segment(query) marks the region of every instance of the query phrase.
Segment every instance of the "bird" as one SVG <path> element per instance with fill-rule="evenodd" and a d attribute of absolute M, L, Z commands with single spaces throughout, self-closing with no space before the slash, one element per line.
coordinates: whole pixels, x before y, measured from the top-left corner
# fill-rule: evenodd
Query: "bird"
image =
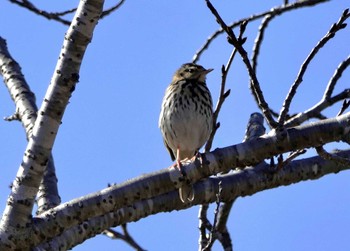
<path fill-rule="evenodd" d="M 199 150 L 205 143 L 209 137 L 213 127 L 213 111 L 211 94 L 206 84 L 206 75 L 214 69 L 206 69 L 202 66 L 194 63 L 185 63 L 176 71 L 169 86 L 167 88 L 162 102 L 159 120 L 159 125 L 165 146 L 170 154 L 172 161 L 176 161 L 175 165 L 180 171 L 183 176 L 181 160 L 190 160 L 196 156 Z M 180 198 L 182 202 L 191 201 L 195 198 L 191 187 L 184 185 L 179 190 Z"/>

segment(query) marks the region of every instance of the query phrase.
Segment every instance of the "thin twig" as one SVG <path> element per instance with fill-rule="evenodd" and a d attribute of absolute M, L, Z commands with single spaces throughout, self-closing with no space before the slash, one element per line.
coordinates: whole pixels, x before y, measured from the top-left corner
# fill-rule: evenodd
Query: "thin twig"
<path fill-rule="evenodd" d="M 350 104 L 350 101 L 349 100 L 345 100 L 344 99 L 343 104 L 340 110 L 337 115 L 338 116 L 342 115 L 347 108 L 349 108 Z"/>
<path fill-rule="evenodd" d="M 60 12 L 54 12 L 50 13 L 50 14 L 58 16 L 62 16 L 74 13 L 77 9 L 78 8 L 72 8 L 72 9 Z"/>
<path fill-rule="evenodd" d="M 273 15 L 271 16 L 280 15 L 289 11 L 304 7 L 311 7 L 318 4 L 329 1 L 330 0 L 311 0 L 307 1 L 297 1 L 293 3 L 285 5 L 285 4 L 278 6 L 272 8 L 264 12 L 252 15 L 249 17 L 244 18 L 234 22 L 227 26 L 230 28 L 233 28 L 238 27 L 241 23 L 253 21 L 262 18 L 267 15 Z M 208 49 L 210 45 L 217 37 L 225 32 L 222 28 L 221 28 L 208 37 L 204 44 L 197 51 L 193 58 L 193 61 L 198 61 L 200 57 L 204 52 L 204 51 Z"/>
<path fill-rule="evenodd" d="M 144 249 L 132 238 L 127 229 L 127 224 L 123 224 L 121 225 L 123 232 L 124 233 L 120 233 L 115 230 L 110 228 L 110 229 L 105 230 L 102 234 L 103 234 L 112 239 L 119 239 L 125 241 L 125 242 L 136 250 L 139 251 L 147 251 Z"/>
<path fill-rule="evenodd" d="M 325 93 L 321 101 L 309 109 L 292 117 L 285 122 L 285 127 L 290 127 L 294 126 L 299 125 L 307 120 L 312 118 L 325 119 L 325 117 L 320 113 L 325 109 L 340 101 L 350 98 L 350 89 L 346 89 L 340 93 L 332 97 L 333 91 L 336 84 L 342 75 L 345 70 L 349 67 L 350 63 L 350 56 L 343 61 L 339 64 L 330 80 L 329 81 L 325 91 Z"/>
<path fill-rule="evenodd" d="M 350 98 L 350 89 L 345 89 L 345 90 L 327 100 L 322 100 L 317 104 L 304 112 L 298 114 L 292 117 L 287 121 L 285 122 L 284 126 L 287 127 L 291 127 L 299 125 L 307 120 L 311 118 L 326 119 L 326 117 L 321 114 L 322 111 L 328 107 L 329 107 L 338 102 L 347 99 L 345 98 Z"/>
<path fill-rule="evenodd" d="M 256 73 L 257 65 L 258 64 L 257 62 L 258 56 L 260 52 L 261 45 L 264 37 L 264 35 L 269 23 L 275 16 L 274 16 L 270 14 L 268 15 L 266 15 L 262 21 L 260 26 L 259 27 L 257 36 L 254 42 L 254 44 L 252 52 L 252 60 L 251 58 L 252 63 L 252 67 L 255 73 Z"/>
<path fill-rule="evenodd" d="M 341 77 L 346 68 L 350 65 L 350 56 L 349 54 L 348 58 L 341 62 L 335 71 L 327 86 L 323 99 L 326 100 L 328 100 L 331 96 L 333 92 L 335 86 L 337 82 Z"/>
<path fill-rule="evenodd" d="M 222 182 L 219 182 L 218 184 L 219 188 L 218 192 L 216 195 L 216 208 L 214 214 L 214 219 L 211 231 L 210 232 L 209 240 L 207 244 L 202 250 L 203 251 L 210 251 L 214 243 L 217 238 L 216 236 L 216 232 L 217 232 L 215 227 L 217 223 L 221 201 L 222 186 Z"/>
<path fill-rule="evenodd" d="M 278 161 L 278 163 L 276 169 L 279 170 L 283 168 L 283 167 L 287 165 L 293 160 L 297 157 L 307 152 L 306 151 L 305 149 L 300 149 L 290 153 L 288 157 L 284 160 L 282 158 L 282 161 Z M 280 155 L 281 157 L 283 156 L 281 155 Z"/>
<path fill-rule="evenodd" d="M 103 11 L 100 18 L 102 19 L 103 18 L 107 16 L 116 10 L 120 8 L 125 1 L 126 0 L 120 0 L 116 5 L 108 9 Z"/>
<path fill-rule="evenodd" d="M 218 99 L 215 110 L 213 114 L 213 128 L 210 135 L 205 147 L 205 152 L 209 151 L 211 149 L 213 140 L 215 136 L 216 132 L 220 125 L 221 124 L 217 122 L 220 111 L 223 104 L 226 99 L 230 94 L 230 89 L 226 90 L 225 89 L 227 77 L 229 71 L 232 63 L 237 51 L 235 47 L 233 49 L 226 65 L 227 66 L 222 66 L 221 70 L 222 74 L 222 79 L 220 89 L 219 99 Z M 244 43 L 246 39 L 242 37 L 245 31 L 246 23 L 242 23 L 240 30 L 239 38 L 238 39 Z"/>
<path fill-rule="evenodd" d="M 336 32 L 346 27 L 346 23 L 344 23 L 346 19 L 350 16 L 348 8 L 342 14 L 340 18 L 337 23 L 333 24 L 329 31 L 327 33 L 317 44 L 311 51 L 310 53 L 302 64 L 296 79 L 292 85 L 283 104 L 278 120 L 278 124 L 280 127 L 284 126 L 284 123 L 287 117 L 288 112 L 293 98 L 294 98 L 297 89 L 301 83 L 304 75 L 310 63 L 315 56 L 322 47 L 335 36 Z"/>
<path fill-rule="evenodd" d="M 230 93 L 230 88 L 229 90 L 225 90 L 227 76 L 237 50 L 234 47 L 233 49 L 226 65 L 227 66 L 222 66 L 221 73 L 222 71 L 222 79 L 220 89 L 220 93 L 218 101 L 215 110 L 213 114 L 213 128 L 211 132 L 210 136 L 205 146 L 205 152 L 211 151 L 212 143 L 214 138 L 217 130 L 221 124 L 217 121 L 222 106 L 224 102 Z M 199 218 L 200 242 L 199 240 L 200 245 L 200 249 L 207 246 L 208 240 L 206 233 L 206 230 L 212 228 L 211 224 L 207 218 L 208 205 L 202 205 L 199 210 Z M 241 24 L 239 39 L 244 43 L 246 38 L 243 38 L 244 30 L 245 32 L 246 23 Z M 207 227 L 210 225 L 210 228 Z"/>
<path fill-rule="evenodd" d="M 225 250 L 232 250 L 232 241 L 229 233 L 226 227 L 229 215 L 231 211 L 235 199 L 227 202 L 222 203 L 218 210 L 218 213 L 215 218 L 212 229 L 215 229 L 215 237 L 222 245 Z M 244 140 L 243 141 L 253 140 L 265 133 L 264 121 L 264 117 L 259 113 L 252 113 L 248 122 Z M 213 237 L 208 241 L 208 243 L 213 242 Z M 213 236 L 213 230 L 211 234 Z"/>
<path fill-rule="evenodd" d="M 29 1 L 25 0 L 9 0 L 10 2 L 18 5 L 40 16 L 44 17 L 49 20 L 53 20 L 63 24 L 66 25 L 70 25 L 71 22 L 67 20 L 62 18 L 61 16 L 66 14 L 74 12 L 76 10 L 74 7 L 74 9 L 62 12 L 54 13 L 50 13 L 43 10 L 38 9 L 36 6 Z"/>
<path fill-rule="evenodd" d="M 60 12 L 48 12 L 44 10 L 37 8 L 34 4 L 27 0 L 8 0 L 12 3 L 22 7 L 32 12 L 49 20 L 53 20 L 68 26 L 71 22 L 69 20 L 62 18 L 63 16 L 74 13 L 76 10 L 76 8 L 74 8 Z M 100 19 L 101 19 L 107 16 L 119 8 L 125 1 L 126 0 L 120 0 L 119 2 L 112 7 L 102 12 Z"/>
<path fill-rule="evenodd" d="M 270 126 L 270 127 L 275 128 L 277 125 L 276 121 L 273 118 L 268 105 L 264 98 L 263 94 L 261 90 L 259 82 L 253 69 L 248 58 L 247 53 L 242 46 L 240 42 L 236 37 L 232 29 L 227 26 L 217 11 L 214 7 L 209 0 L 206 0 L 207 5 L 211 12 L 216 17 L 216 21 L 220 24 L 223 30 L 227 33 L 229 42 L 231 44 L 236 48 L 242 59 L 247 68 L 250 78 L 250 86 L 260 109 L 261 109 L 263 113 L 265 118 Z"/>

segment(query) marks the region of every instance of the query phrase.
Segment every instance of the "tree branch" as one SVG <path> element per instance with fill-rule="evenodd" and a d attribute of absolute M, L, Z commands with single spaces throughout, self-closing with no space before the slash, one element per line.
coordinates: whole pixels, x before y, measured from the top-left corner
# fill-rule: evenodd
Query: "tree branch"
<path fill-rule="evenodd" d="M 119 2 L 110 8 L 106 10 L 103 11 L 100 18 L 102 19 L 107 16 L 109 15 L 121 7 L 125 1 L 126 0 L 120 0 Z"/>
<path fill-rule="evenodd" d="M 350 118 L 350 112 L 338 117 L 292 128 L 286 128 L 286 136 L 281 140 L 277 140 L 278 136 L 272 132 L 259 138 L 228 147 L 216 149 L 209 153 L 202 154 L 203 162 L 197 160 L 182 167 L 184 171 L 192 182 L 201 187 L 196 189 L 194 202 L 183 204 L 178 197 L 178 188 L 182 186 L 182 176 L 175 167 L 162 170 L 135 178 L 124 183 L 107 188 L 96 194 L 91 194 L 60 205 L 46 212 L 35 218 L 37 222 L 34 239 L 41 242 L 53 237 L 68 229 L 89 219 L 103 215 L 119 209 L 124 208 L 120 213 L 125 214 L 125 206 L 132 205 L 138 201 L 150 199 L 148 206 L 154 203 L 153 197 L 160 196 L 161 208 L 156 209 L 152 206 L 149 210 L 154 214 L 158 210 L 169 211 L 180 208 L 186 208 L 192 205 L 212 202 L 215 198 L 215 192 L 218 188 L 210 186 L 215 183 L 197 182 L 200 180 L 222 172 L 227 172 L 238 167 L 254 166 L 266 159 L 282 153 L 293 151 L 310 147 L 320 146 L 327 143 L 342 140 L 348 140 L 350 136 L 348 133 L 350 126 L 348 122 Z M 273 187 L 303 180 L 304 176 L 297 172 L 290 172 L 287 177 L 285 172 L 280 170 L 279 172 L 271 172 L 278 177 L 282 176 L 281 180 L 273 178 L 269 184 Z M 223 201 L 233 200 L 238 193 L 231 193 L 232 188 L 225 189 L 225 180 L 223 176 Z M 257 191 L 251 177 L 245 177 L 246 181 L 236 179 L 237 184 L 253 182 L 249 186 L 249 191 Z M 146 212 L 142 211 L 133 211 L 136 215 L 132 214 L 130 219 L 138 215 L 145 217 Z M 172 202 L 165 201 L 166 193 L 173 194 Z M 325 175 L 321 169 L 306 179 L 315 177 L 319 174 Z M 255 182 L 262 182 L 260 176 Z M 335 171 L 344 170 L 337 167 Z M 335 167 L 327 172 L 333 172 Z"/>
<path fill-rule="evenodd" d="M 58 22 L 68 26 L 72 23 L 68 20 L 61 17 L 63 16 L 74 13 L 77 9 L 78 8 L 74 8 L 60 12 L 48 12 L 44 10 L 37 8 L 34 4 L 27 0 L 9 0 L 10 2 L 28 10 L 33 13 L 43 17 L 49 20 L 57 21 Z M 107 16 L 109 15 L 121 7 L 125 0 L 120 0 L 120 1 L 110 8 L 102 12 L 101 16 L 100 14 L 100 19 L 102 19 Z"/>
<path fill-rule="evenodd" d="M 269 172 L 269 164 L 263 164 L 253 168 L 250 167 L 243 170 L 237 170 L 224 176 L 210 178 L 200 181 L 193 186 L 196 196 L 192 204 L 184 204 L 180 200 L 176 189 L 168 193 L 160 194 L 154 198 L 144 199 L 139 199 L 133 202 L 128 206 L 117 209 L 105 215 L 92 218 L 65 231 L 61 235 L 46 243 L 43 243 L 39 246 L 45 250 L 52 248 L 54 243 L 58 247 L 71 238 L 78 238 L 82 241 L 97 234 L 104 229 L 117 226 L 128 222 L 137 221 L 148 216 L 163 212 L 169 212 L 175 210 L 182 210 L 194 205 L 215 202 L 219 181 L 222 185 L 222 190 L 221 197 L 222 201 L 229 201 L 237 197 L 250 196 L 258 192 L 282 186 L 290 185 L 302 181 L 318 179 L 325 175 L 332 173 L 337 173 L 341 171 L 348 170 L 350 166 L 339 166 L 334 161 L 326 160 L 318 156 L 314 157 L 293 161 L 277 172 Z M 43 230 L 42 227 L 48 223 L 45 218 L 40 217 L 38 220 L 38 229 Z M 343 157 L 350 157 L 350 150 L 338 151 L 337 155 Z M 52 214 L 59 213 L 58 208 L 52 210 Z M 82 210 L 84 202 L 80 201 Z M 41 234 L 44 235 L 48 232 L 42 231 Z M 62 246 L 66 248 L 71 246 Z M 33 249 L 36 250 L 44 250 L 42 249 Z M 111 200 L 108 204 L 112 203 Z M 57 220 L 52 218 L 51 220 Z"/>
<path fill-rule="evenodd" d="M 219 128 L 220 124 L 218 121 L 218 117 L 222 106 L 227 97 L 230 95 L 230 89 L 225 90 L 226 86 L 227 75 L 230 69 L 232 63 L 237 51 L 234 47 L 225 67 L 224 64 L 221 69 L 222 74 L 222 78 L 219 97 L 216 106 L 215 110 L 213 114 L 213 123 L 212 130 L 210 134 L 209 138 L 204 148 L 204 152 L 209 152 L 212 146 L 212 143 L 218 128 Z M 199 228 L 200 232 L 199 241 L 199 245 L 200 250 L 207 246 L 208 240 L 206 233 L 207 228 L 206 227 L 207 223 L 209 223 L 207 216 L 208 205 L 202 205 L 199 210 Z M 238 40 L 243 44 L 247 40 L 243 36 L 247 23 L 243 22 L 240 27 L 240 32 Z"/>
<path fill-rule="evenodd" d="M 120 239 L 124 241 L 136 250 L 139 251 L 147 251 L 141 247 L 132 237 L 129 233 L 127 229 L 127 225 L 126 224 L 122 224 L 122 227 L 123 233 L 120 233 L 110 228 L 110 229 L 104 231 L 103 234 L 112 239 Z"/>
<path fill-rule="evenodd" d="M 258 58 L 258 54 L 259 56 L 261 46 L 264 36 L 266 30 L 268 26 L 268 25 L 275 16 L 274 16 L 270 14 L 268 15 L 266 15 L 262 21 L 259 27 L 257 36 L 254 42 L 254 44 L 252 52 L 252 60 L 251 58 L 252 63 L 252 67 L 255 73 L 257 72 L 257 68 L 258 62 L 257 64 Z"/>
<path fill-rule="evenodd" d="M 238 27 L 241 23 L 253 21 L 264 17 L 267 15 L 275 16 L 284 14 L 286 12 L 300 8 L 307 7 L 311 7 L 321 3 L 327 2 L 330 0 L 307 0 L 305 1 L 297 1 L 293 3 L 284 4 L 282 5 L 271 8 L 268 10 L 261 13 L 252 15 L 249 17 L 244 18 L 234 22 L 228 25 L 229 28 L 233 28 Z M 226 32 L 221 28 L 208 37 L 206 41 L 201 47 L 202 48 L 198 49 L 194 56 L 192 60 L 194 61 L 198 61 L 205 50 L 207 50 L 212 42 L 220 35 Z"/>
<path fill-rule="evenodd" d="M 63 24 L 65 25 L 69 25 L 72 23 L 71 22 L 67 20 L 62 18 L 64 15 L 72 13 L 76 11 L 76 8 L 71 9 L 66 11 L 53 13 L 47 12 L 43 10 L 38 9 L 36 6 L 29 1 L 27 0 L 9 0 L 10 2 L 15 4 L 28 10 L 40 16 L 44 17 L 49 20 L 53 20 Z"/>
<path fill-rule="evenodd" d="M 257 101 L 258 105 L 262 112 L 270 127 L 275 128 L 277 125 L 276 121 L 273 118 L 268 104 L 265 100 L 257 78 L 255 72 L 252 67 L 248 58 L 247 53 L 240 42 L 236 37 L 232 29 L 227 26 L 217 11 L 214 7 L 209 0 L 206 0 L 207 5 L 210 10 L 215 17 L 217 22 L 219 23 L 223 30 L 227 33 L 229 42 L 231 44 L 236 48 L 242 59 L 246 67 L 250 77 L 250 85 L 253 95 Z"/>
<path fill-rule="evenodd" d="M 335 86 L 338 81 L 341 77 L 344 71 L 349 67 L 350 63 L 350 55 L 342 62 L 341 62 L 335 71 L 327 86 L 325 93 L 323 97 L 323 100 L 328 100 L 330 99 L 333 92 Z"/>
<path fill-rule="evenodd" d="M 19 249 L 34 241 L 29 237 L 30 233 L 32 213 L 35 198 L 47 164 L 51 155 L 51 151 L 65 108 L 78 80 L 80 67 L 86 48 L 92 37 L 92 33 L 102 11 L 103 0 L 88 0 L 86 1 L 81 1 L 76 14 L 66 34 L 63 46 L 60 55 L 51 83 L 45 96 L 43 104 L 38 113 L 32 133 L 16 178 L 13 184 L 11 193 L 8 199 L 4 213 L 0 223 L 0 237 L 2 241 L 0 244 L 0 249 L 6 248 Z"/>
<path fill-rule="evenodd" d="M 227 229 L 227 222 L 234 202 L 235 202 L 236 198 L 233 198 L 231 201 L 223 202 L 218 211 L 218 219 L 216 223 L 214 228 L 216 237 L 220 242 L 225 250 L 233 250 L 233 247 L 230 235 Z M 264 117 L 259 113 L 252 113 L 247 125 L 247 130 L 246 128 L 245 136 L 243 142 L 256 139 L 264 134 L 265 134 Z"/>
<path fill-rule="evenodd" d="M 345 60 L 339 64 L 328 84 L 323 97 L 321 101 L 311 108 L 290 118 L 290 119 L 285 122 L 285 127 L 290 127 L 299 125 L 310 118 L 314 118 L 319 117 L 320 113 L 325 109 L 340 101 L 350 98 L 350 89 L 346 89 L 340 93 L 332 97 L 331 96 L 333 92 L 335 84 L 336 84 L 345 70 L 349 67 L 350 63 L 350 56 Z"/>
<path fill-rule="evenodd" d="M 209 208 L 209 204 L 201 204 L 200 207 L 198 216 L 199 220 L 199 233 L 200 231 L 199 240 L 199 250 L 202 250 L 207 244 L 209 240 L 207 234 L 207 230 L 208 230 L 212 229 L 212 225 L 208 219 L 207 217 L 207 213 Z"/>
<path fill-rule="evenodd" d="M 27 140 L 31 137 L 35 121 L 37 117 L 37 111 L 38 109 L 35 102 L 35 96 L 26 81 L 19 65 L 10 54 L 7 47 L 6 42 L 3 38 L 0 37 L 0 74 L 3 76 L 4 82 L 10 94 L 10 95 L 16 106 L 15 114 L 10 117 L 14 117 L 21 122 L 26 132 Z M 44 175 L 44 177 L 40 185 L 38 196 L 38 213 L 39 213 L 49 208 L 51 208 L 60 204 L 60 198 L 58 194 L 57 179 L 55 172 L 55 168 L 52 156 L 50 156 Z"/>
<path fill-rule="evenodd" d="M 232 63 L 237 51 L 235 47 L 233 49 L 226 65 L 227 66 L 222 66 L 221 70 L 222 74 L 222 78 L 219 97 L 213 115 L 213 124 L 211 133 L 207 142 L 205 146 L 205 152 L 207 152 L 211 149 L 212 145 L 212 142 L 215 136 L 216 132 L 220 125 L 221 124 L 217 122 L 220 111 L 223 104 L 226 99 L 230 94 L 230 89 L 226 90 L 225 91 L 226 85 L 226 83 L 227 75 L 230 69 Z M 243 36 L 246 27 L 246 23 L 242 23 L 238 40 L 242 42 L 242 45 L 246 40 Z"/>
<path fill-rule="evenodd" d="M 29 86 L 26 81 L 19 65 L 13 58 L 10 54 L 7 47 L 6 41 L 0 36 L 0 73 L 2 76 L 5 84 L 13 101 L 14 101 L 16 108 L 15 115 L 11 116 L 20 120 L 26 132 L 27 138 L 31 137 L 37 114 L 36 114 L 38 109 L 36 105 L 35 94 L 31 91 Z"/>
<path fill-rule="evenodd" d="M 329 40 L 335 36 L 337 32 L 346 27 L 346 23 L 344 23 L 346 19 L 350 17 L 349 11 L 347 8 L 342 14 L 340 18 L 337 23 L 333 24 L 329 31 L 327 33 L 317 44 L 311 51 L 304 62 L 302 64 L 296 79 L 292 85 L 283 104 L 278 120 L 279 126 L 283 127 L 287 116 L 291 102 L 296 93 L 297 89 L 301 83 L 308 66 L 312 60 L 318 52 Z M 329 91 L 325 92 L 328 93 Z"/>

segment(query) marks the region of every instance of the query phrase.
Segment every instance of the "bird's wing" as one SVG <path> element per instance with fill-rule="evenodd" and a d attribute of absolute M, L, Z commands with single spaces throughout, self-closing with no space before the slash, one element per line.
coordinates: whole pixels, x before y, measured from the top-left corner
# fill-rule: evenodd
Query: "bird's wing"
<path fill-rule="evenodd" d="M 165 139 L 163 138 L 164 145 L 165 145 L 169 153 L 172 160 L 173 162 L 176 158 L 172 150 L 168 145 Z"/>

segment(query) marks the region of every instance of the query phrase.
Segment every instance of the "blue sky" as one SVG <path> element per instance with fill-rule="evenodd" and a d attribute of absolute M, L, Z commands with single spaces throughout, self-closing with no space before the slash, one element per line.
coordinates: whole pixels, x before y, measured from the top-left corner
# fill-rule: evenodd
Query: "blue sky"
<path fill-rule="evenodd" d="M 172 163 L 164 146 L 157 123 L 163 94 L 175 70 L 183 63 L 190 61 L 197 50 L 218 27 L 214 18 L 207 8 L 204 1 L 127 1 L 116 13 L 99 22 L 81 68 L 80 80 L 67 108 L 53 150 L 59 183 L 60 194 L 63 202 L 105 188 L 108 183 L 118 183 L 130 178 L 165 168 Z M 350 175 L 348 171 L 316 180 L 262 192 L 249 197 L 239 198 L 235 204 L 228 224 L 236 250 L 244 251 L 299 250 L 349 250 L 347 233 L 350 227 Z M 270 24 L 263 43 L 258 68 L 258 76 L 267 101 L 274 110 L 279 111 L 289 88 L 298 73 L 300 65 L 317 42 L 339 18 L 343 10 L 349 6 L 348 0 L 326 2 L 316 7 L 300 9 L 276 18 Z M 7 40 L 10 53 L 20 64 L 27 81 L 36 95 L 39 107 L 53 73 L 67 27 L 53 21 L 48 21 L 5 1 L 0 2 L 2 21 L 0 35 Z M 129 230 L 141 246 L 149 250 L 196 250 L 198 237 L 198 206 L 184 211 L 159 214 L 129 225 Z M 236 57 L 228 77 L 227 87 L 231 89 L 231 95 L 225 103 L 219 118 L 221 125 L 212 148 L 240 143 L 244 137 L 245 127 L 251 113 L 259 111 L 249 91 L 247 73 L 240 58 Z M 349 56 L 350 27 L 339 32 L 320 52 L 310 66 L 291 107 L 291 112 L 300 112 L 311 107 L 321 99 L 325 87 L 339 63 Z M 8 187 L 17 172 L 26 144 L 25 135 L 20 123 L 0 121 L 0 141 L 2 152 L 0 204 L 2 210 L 10 191 Z M 208 75 L 207 82 L 216 104 L 220 83 L 220 66 L 226 63 L 232 48 L 226 42 L 226 36 L 220 36 L 201 57 L 200 64 L 207 68 L 216 69 Z M 283 1 L 212 1 L 227 23 L 270 9 Z M 73 250 L 132 250 L 119 241 L 111 241 L 101 235 L 80 245 Z M 38 1 L 34 3 L 50 11 L 61 11 L 76 6 L 79 1 Z M 0 89 L 0 113 L 2 117 L 13 114 L 14 106 L 5 87 Z M 248 39 L 244 47 L 250 53 L 260 21 L 248 23 L 246 35 Z M 335 93 L 349 87 L 350 74 L 348 70 L 337 85 Z M 338 104 L 324 113 L 328 116 L 335 116 L 342 105 Z M 346 146 L 333 144 L 326 149 Z M 106 6 L 111 6 L 113 1 L 106 1 Z M 218 244 L 212 250 L 222 250 Z M 305 157 L 313 155 L 311 150 Z M 213 207 L 209 218 L 213 218 Z"/>

